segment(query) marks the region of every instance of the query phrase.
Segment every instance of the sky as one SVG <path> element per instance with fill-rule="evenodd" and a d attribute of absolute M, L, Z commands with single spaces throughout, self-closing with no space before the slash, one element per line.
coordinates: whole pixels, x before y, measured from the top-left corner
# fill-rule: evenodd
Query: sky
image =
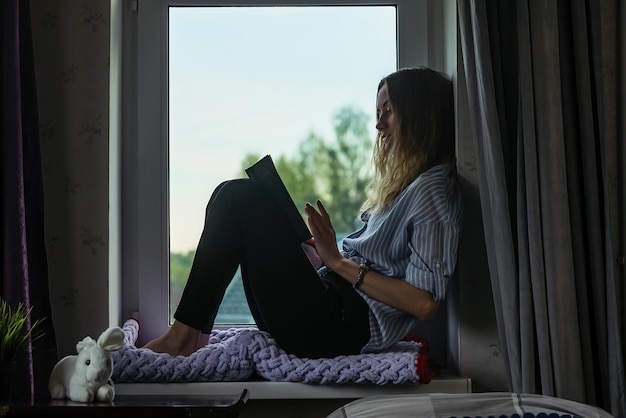
<path fill-rule="evenodd" d="M 274 157 L 294 154 L 299 143 L 312 131 L 328 140 L 334 140 L 332 118 L 341 107 L 350 106 L 367 113 L 372 140 L 375 136 L 375 108 L 376 90 L 379 80 L 396 69 L 396 25 L 395 8 L 391 6 L 273 7 L 181 7 L 169 8 L 170 209 L 170 252 L 183 252 L 194 250 L 202 229 L 205 208 L 212 191 L 220 182 L 240 175 L 241 161 L 246 153 L 270 154 Z"/>

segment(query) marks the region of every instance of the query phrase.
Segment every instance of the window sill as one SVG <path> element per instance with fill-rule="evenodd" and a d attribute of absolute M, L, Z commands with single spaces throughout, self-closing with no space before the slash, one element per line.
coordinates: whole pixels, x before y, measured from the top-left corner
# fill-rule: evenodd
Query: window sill
<path fill-rule="evenodd" d="M 413 384 L 399 385 L 349 384 L 315 385 L 296 382 L 273 382 L 261 380 L 254 380 L 238 382 L 204 382 L 182 383 L 119 383 L 115 385 L 116 395 L 200 395 L 210 393 L 214 395 L 231 395 L 235 393 L 240 393 L 246 388 L 249 393 L 249 399 L 262 399 L 266 400 L 277 399 L 355 399 L 369 396 L 388 395 L 438 393 L 471 393 L 471 379 L 446 373 L 443 373 L 426 384 Z"/>

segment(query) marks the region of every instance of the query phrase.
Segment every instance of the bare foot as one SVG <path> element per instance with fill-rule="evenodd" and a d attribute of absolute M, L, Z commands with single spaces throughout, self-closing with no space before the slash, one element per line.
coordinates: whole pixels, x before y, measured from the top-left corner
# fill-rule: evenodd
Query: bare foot
<path fill-rule="evenodd" d="M 166 353 L 175 356 L 179 355 L 188 356 L 197 350 L 198 344 L 198 339 L 200 335 L 200 331 L 179 322 L 175 321 L 167 332 L 145 344 L 142 348 L 146 348 L 158 353 Z"/>

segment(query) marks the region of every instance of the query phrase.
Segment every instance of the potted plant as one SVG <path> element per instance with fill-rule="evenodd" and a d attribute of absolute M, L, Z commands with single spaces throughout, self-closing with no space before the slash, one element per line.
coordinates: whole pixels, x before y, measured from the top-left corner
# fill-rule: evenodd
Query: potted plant
<path fill-rule="evenodd" d="M 8 402 L 10 399 L 10 392 L 16 368 L 18 356 L 23 348 L 29 340 L 33 341 L 42 336 L 44 332 L 39 332 L 39 327 L 43 319 L 39 319 L 29 324 L 28 321 L 33 307 L 26 309 L 23 303 L 19 303 L 16 308 L 11 306 L 4 300 L 0 298 L 0 402 Z"/>

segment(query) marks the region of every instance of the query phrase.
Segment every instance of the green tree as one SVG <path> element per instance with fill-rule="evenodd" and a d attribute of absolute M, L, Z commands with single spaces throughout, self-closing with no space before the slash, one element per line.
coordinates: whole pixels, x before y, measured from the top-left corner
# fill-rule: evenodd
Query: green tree
<path fill-rule="evenodd" d="M 185 253 L 170 253 L 170 285 L 183 288 L 187 280 L 195 252 L 195 250 L 192 250 Z"/>
<path fill-rule="evenodd" d="M 325 157 L 327 170 L 326 187 L 329 201 L 326 205 L 332 217 L 335 228 L 338 232 L 351 232 L 361 222 L 357 220 L 359 210 L 365 196 L 364 189 L 371 175 L 370 166 L 370 159 L 372 144 L 367 128 L 368 116 L 362 112 L 347 107 L 340 110 L 334 117 L 334 125 L 336 137 L 336 141 L 327 144 Z"/>
<path fill-rule="evenodd" d="M 358 219 L 359 210 L 365 196 L 363 191 L 370 177 L 370 159 L 372 143 L 367 127 L 368 117 L 364 112 L 345 106 L 333 117 L 335 136 L 335 141 L 328 141 L 314 132 L 310 132 L 299 145 L 296 155 L 292 157 L 281 155 L 273 157 L 277 169 L 296 205 L 304 216 L 304 206 L 306 202 L 314 203 L 317 199 L 321 199 L 331 216 L 336 230 L 340 235 L 353 231 L 361 223 Z M 261 156 L 249 153 L 242 161 L 242 170 L 256 162 Z"/>

